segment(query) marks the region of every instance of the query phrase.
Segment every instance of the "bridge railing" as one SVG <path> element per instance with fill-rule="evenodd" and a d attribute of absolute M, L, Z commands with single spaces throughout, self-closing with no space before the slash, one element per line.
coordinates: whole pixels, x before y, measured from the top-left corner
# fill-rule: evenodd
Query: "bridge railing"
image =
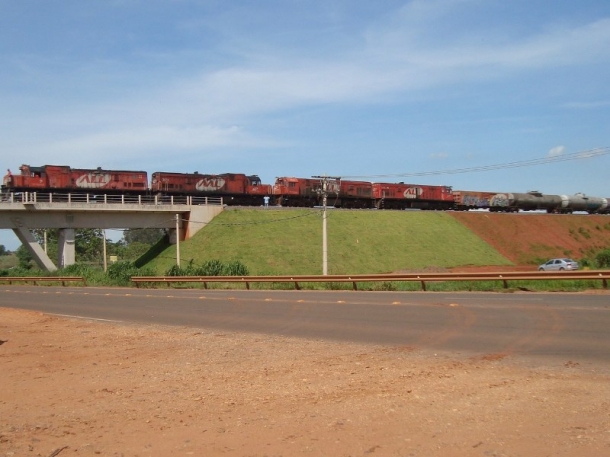
<path fill-rule="evenodd" d="M 455 281 L 501 281 L 504 288 L 508 288 L 508 281 L 537 280 L 602 280 L 603 287 L 607 289 L 610 276 L 610 270 L 586 270 L 584 271 L 560 272 L 537 272 L 465 273 L 386 274 L 354 275 L 297 275 L 275 276 L 143 276 L 131 277 L 131 281 L 138 287 L 144 284 L 165 284 L 170 285 L 176 283 L 198 283 L 207 288 L 208 283 L 237 283 L 244 284 L 246 289 L 250 289 L 250 283 L 293 283 L 296 290 L 300 290 L 300 283 L 312 282 L 323 283 L 352 283 L 353 290 L 357 290 L 357 283 L 374 282 L 419 282 L 423 291 L 426 291 L 426 284 L 432 282 Z"/>
<path fill-rule="evenodd" d="M 6 203 L 21 204 L 53 203 L 76 204 L 99 204 L 112 205 L 116 204 L 123 205 L 127 204 L 146 205 L 222 205 L 224 200 L 220 197 L 190 196 L 180 195 L 165 195 L 155 194 L 137 195 L 123 194 L 117 195 L 93 193 L 56 193 L 34 192 L 10 192 L 2 195 L 2 202 Z"/>

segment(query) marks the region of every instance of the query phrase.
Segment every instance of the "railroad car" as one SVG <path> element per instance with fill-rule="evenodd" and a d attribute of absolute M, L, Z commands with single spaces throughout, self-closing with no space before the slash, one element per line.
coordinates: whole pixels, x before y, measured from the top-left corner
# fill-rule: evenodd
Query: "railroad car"
<path fill-rule="evenodd" d="M 498 194 L 493 198 L 490 210 L 510 212 L 541 210 L 551 213 L 571 213 L 575 211 L 587 212 L 592 214 L 597 213 L 603 213 L 607 212 L 608 206 L 608 198 L 590 197 L 581 193 L 573 195 L 548 195 L 535 191 L 524 193 L 516 193 Z"/>
<path fill-rule="evenodd" d="M 282 206 L 297 207 L 311 207 L 319 205 L 321 202 L 322 183 L 320 179 L 311 178 L 281 177 L 277 177 L 273 189 L 273 195 L 275 204 Z"/>
<path fill-rule="evenodd" d="M 310 178 L 280 177 L 275 180 L 274 191 L 275 203 L 282 206 L 290 206 L 309 207 L 318 206 L 323 204 L 322 190 L 323 187 L 322 180 L 318 178 Z M 370 208 L 372 205 L 372 183 L 363 181 L 335 180 L 329 180 L 327 184 L 327 205 L 339 208 Z"/>
<path fill-rule="evenodd" d="M 93 169 L 75 169 L 68 166 L 46 165 L 38 167 L 33 167 L 24 164 L 19 169 L 21 174 L 13 175 L 9 170 L 3 181 L 3 188 L 8 191 L 17 192 L 45 192 L 58 191 L 73 192 L 77 191 L 84 192 L 123 193 L 140 193 L 148 190 L 148 179 L 146 171 L 105 170 L 101 168 Z"/>
<path fill-rule="evenodd" d="M 589 196 L 582 193 L 576 193 L 578 194 L 567 196 L 562 196 L 563 209 L 567 208 L 568 212 L 577 211 L 584 211 L 593 214 L 606 212 L 608 208 L 608 199 L 604 198 Z"/>
<path fill-rule="evenodd" d="M 327 203 L 338 208 L 372 208 L 372 182 L 341 180 L 329 187 L 328 201 Z"/>
<path fill-rule="evenodd" d="M 498 192 L 471 191 L 461 190 L 453 190 L 454 202 L 454 209 L 460 211 L 467 211 L 473 209 L 486 209 L 490 208 L 492 200 Z"/>
<path fill-rule="evenodd" d="M 452 188 L 448 186 L 438 186 L 406 184 L 402 183 L 372 183 L 373 206 L 379 209 L 405 209 L 448 210 L 453 208 L 455 204 Z"/>
<path fill-rule="evenodd" d="M 225 204 L 232 205 L 260 205 L 266 195 L 271 196 L 273 191 L 270 185 L 263 185 L 258 175 L 251 175 L 227 173 L 223 174 L 201 174 L 197 172 L 191 174 L 164 172 L 154 172 L 151 177 L 150 191 L 165 194 L 222 197 Z"/>

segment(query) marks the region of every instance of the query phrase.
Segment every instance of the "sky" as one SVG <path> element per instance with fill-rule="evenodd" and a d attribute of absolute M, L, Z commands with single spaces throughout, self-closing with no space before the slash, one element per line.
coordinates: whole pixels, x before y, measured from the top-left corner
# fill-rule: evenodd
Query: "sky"
<path fill-rule="evenodd" d="M 273 183 L 276 177 L 325 175 L 377 181 L 451 186 L 455 189 L 512 192 L 536 190 L 549 194 L 584 194 L 610 197 L 608 174 L 610 159 L 610 2 L 603 0 L 259 0 L 0 0 L 0 164 L 16 173 L 20 164 L 155 171 L 258 174 L 264 183 Z M 540 165 L 473 171 L 488 166 L 552 158 Z M 13 250 L 20 244 L 10 230 L 0 230 L 0 243 Z"/>

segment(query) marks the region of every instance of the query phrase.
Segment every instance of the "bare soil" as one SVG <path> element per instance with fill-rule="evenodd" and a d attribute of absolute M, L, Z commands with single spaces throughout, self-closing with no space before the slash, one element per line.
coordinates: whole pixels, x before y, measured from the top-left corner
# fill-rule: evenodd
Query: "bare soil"
<path fill-rule="evenodd" d="M 610 220 L 608 216 L 586 215 L 511 214 L 480 212 L 450 212 L 450 214 L 515 264 L 535 266 L 545 260 L 556 257 L 573 257 L 578 260 L 610 247 Z"/>
<path fill-rule="evenodd" d="M 39 313 L 0 308 L 0 456 L 270 456 L 605 456 L 610 455 L 610 374 L 608 367 L 577 360 L 531 361 L 504 354 L 436 354 L 416 347 L 386 347 L 225 332 L 204 329 L 130 325 L 63 318 Z"/>

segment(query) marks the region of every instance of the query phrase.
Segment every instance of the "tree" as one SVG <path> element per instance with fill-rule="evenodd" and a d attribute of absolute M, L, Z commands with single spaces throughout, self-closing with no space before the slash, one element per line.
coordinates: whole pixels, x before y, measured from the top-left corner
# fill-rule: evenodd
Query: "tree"
<path fill-rule="evenodd" d="M 81 229 L 75 231 L 75 241 L 76 261 L 81 262 L 83 261 L 88 262 L 101 261 L 103 258 L 103 234 L 101 229 Z"/>
<path fill-rule="evenodd" d="M 0 245 L 0 256 L 5 256 L 10 254 L 10 252 L 6 250 L 5 246 L 4 245 Z"/>
<path fill-rule="evenodd" d="M 28 270 L 32 268 L 32 261 L 33 259 L 27 248 L 23 244 L 17 249 L 16 254 L 18 261 L 18 267 L 25 270 Z"/>
<path fill-rule="evenodd" d="M 596 262 L 599 268 L 609 268 L 610 266 L 610 249 L 605 249 L 597 254 L 596 257 Z"/>

